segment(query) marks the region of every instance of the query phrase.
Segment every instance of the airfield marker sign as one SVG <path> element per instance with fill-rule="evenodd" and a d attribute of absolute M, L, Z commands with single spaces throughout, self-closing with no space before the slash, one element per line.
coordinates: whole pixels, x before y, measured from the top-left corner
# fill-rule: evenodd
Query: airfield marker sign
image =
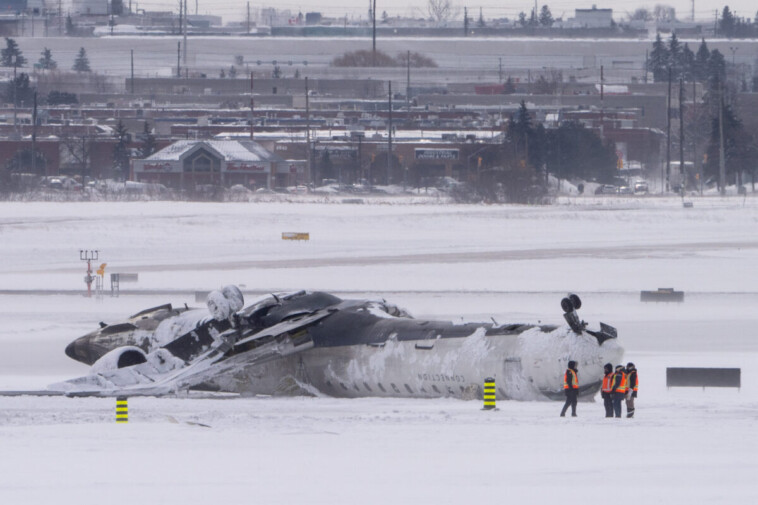
<path fill-rule="evenodd" d="M 282 232 L 282 240 L 300 240 L 309 241 L 309 233 L 305 232 Z"/>

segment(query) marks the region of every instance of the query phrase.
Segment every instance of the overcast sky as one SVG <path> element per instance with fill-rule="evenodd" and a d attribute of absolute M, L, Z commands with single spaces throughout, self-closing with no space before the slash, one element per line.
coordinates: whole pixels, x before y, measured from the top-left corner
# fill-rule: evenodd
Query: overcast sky
<path fill-rule="evenodd" d="M 369 0 L 352 0 L 348 1 L 328 0 L 271 0 L 263 2 L 253 0 L 249 2 L 252 10 L 264 7 L 275 7 L 279 9 L 289 9 L 295 12 L 319 11 L 331 16 L 367 17 Z M 453 0 L 453 4 L 462 11 L 464 5 L 468 7 L 471 17 L 477 17 L 481 6 L 485 18 L 500 17 L 516 17 L 520 11 L 529 12 L 535 4 L 526 0 L 509 1 L 505 0 Z M 721 11 L 726 4 L 740 16 L 754 19 L 758 10 L 758 3 L 754 0 L 695 0 L 695 19 L 714 21 L 716 10 Z M 638 7 L 646 7 L 651 10 L 658 3 L 673 6 L 676 10 L 678 19 L 690 19 L 692 8 L 692 0 L 666 0 L 639 3 L 619 0 L 602 1 L 594 0 L 597 8 L 613 8 L 615 19 L 620 19 Z M 223 16 L 225 21 L 243 18 L 246 12 L 247 0 L 188 0 L 190 14 L 194 13 L 196 4 L 199 13 L 209 13 Z M 377 0 L 377 11 L 381 14 L 384 10 L 391 16 L 398 15 L 425 15 L 427 0 Z M 591 8 L 593 0 L 551 0 L 547 2 L 538 2 L 539 8 L 546 3 L 550 8 L 554 17 L 573 17 L 574 8 Z M 150 10 L 171 10 L 178 11 L 179 0 L 132 0 L 133 7 L 137 6 Z"/>

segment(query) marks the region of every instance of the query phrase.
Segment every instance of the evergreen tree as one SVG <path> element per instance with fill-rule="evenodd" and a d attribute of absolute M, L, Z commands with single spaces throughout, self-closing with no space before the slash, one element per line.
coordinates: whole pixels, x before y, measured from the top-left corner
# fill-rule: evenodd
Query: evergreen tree
<path fill-rule="evenodd" d="M 668 80 L 669 51 L 665 44 L 661 38 L 660 34 L 658 34 L 654 43 L 653 44 L 653 50 L 651 51 L 648 63 L 648 70 L 652 72 L 655 82 L 662 82 Z"/>
<path fill-rule="evenodd" d="M 546 27 L 550 27 L 554 24 L 554 19 L 548 6 L 546 4 L 542 6 L 539 17 L 539 22 L 542 26 Z"/>
<path fill-rule="evenodd" d="M 691 82 L 694 78 L 695 55 L 689 48 L 686 42 L 682 51 L 682 71 L 680 76 L 686 80 Z"/>
<path fill-rule="evenodd" d="M 156 141 L 155 137 L 152 132 L 147 121 L 144 124 L 143 132 L 141 138 L 142 143 L 139 149 L 139 154 L 142 159 L 146 158 L 153 154 L 156 150 Z"/>
<path fill-rule="evenodd" d="M 477 27 L 480 28 L 484 28 L 486 25 L 485 21 L 483 17 L 482 9 L 480 6 L 480 14 L 479 18 L 477 22 Z"/>
<path fill-rule="evenodd" d="M 111 0 L 111 13 L 115 16 L 120 16 L 124 14 L 124 5 L 123 0 Z"/>
<path fill-rule="evenodd" d="M 700 82 L 706 82 L 708 79 L 708 73 L 710 54 L 705 41 L 703 37 L 699 48 L 695 56 L 695 59 L 693 67 L 693 75 L 694 79 Z"/>
<path fill-rule="evenodd" d="M 526 164 L 529 159 L 529 149 L 530 151 L 529 138 L 532 133 L 532 117 L 523 99 L 515 116 L 512 116 L 509 122 L 506 139 L 513 146 L 515 156 L 521 164 Z"/>
<path fill-rule="evenodd" d="M 745 130 L 742 122 L 737 116 L 733 108 L 727 104 L 724 104 L 722 113 L 724 122 L 723 131 L 725 162 L 727 181 L 735 181 L 735 177 L 741 183 L 741 175 L 746 172 L 752 172 L 755 168 L 753 161 L 756 155 L 755 141 L 751 134 Z M 708 161 L 705 168 L 706 174 L 718 178 L 719 168 L 720 135 L 719 122 L 719 114 L 715 114 L 712 121 L 710 141 L 708 148 Z"/>
<path fill-rule="evenodd" d="M 548 186 L 548 174 L 546 165 L 547 155 L 547 132 L 542 123 L 538 123 L 532 130 L 529 140 L 529 163 L 539 171 L 545 170 L 544 185 Z"/>
<path fill-rule="evenodd" d="M 70 14 L 66 17 L 66 21 L 65 32 L 67 36 L 77 36 L 78 34 L 78 29 L 74 23 L 72 18 Z"/>
<path fill-rule="evenodd" d="M 726 62 L 724 57 L 716 48 L 711 52 L 708 64 L 708 76 L 709 88 L 711 93 L 718 93 L 723 86 L 726 80 Z"/>
<path fill-rule="evenodd" d="M 672 79 L 676 80 L 680 77 L 682 70 L 682 48 L 675 33 L 672 33 L 669 43 L 668 52 L 669 50 L 669 63 L 668 65 L 671 70 Z"/>
<path fill-rule="evenodd" d="M 523 137 L 531 131 L 532 127 L 532 116 L 526 105 L 524 99 L 520 103 L 519 109 L 515 117 L 514 128 L 514 133 L 518 136 Z"/>
<path fill-rule="evenodd" d="M 128 131 L 121 120 L 119 120 L 114 133 L 118 141 L 113 152 L 113 163 L 114 175 L 118 178 L 125 179 L 129 171 L 130 159 L 130 154 L 128 146 Z"/>
<path fill-rule="evenodd" d="M 73 70 L 77 72 L 91 72 L 90 64 L 84 47 L 81 47 L 76 58 L 73 66 Z"/>
<path fill-rule="evenodd" d="M 22 51 L 19 49 L 18 45 L 14 39 L 6 37 L 6 47 L 0 51 L 0 57 L 2 62 L 2 66 L 9 67 L 21 67 L 25 66 L 27 62 L 26 58 L 22 55 Z"/>
<path fill-rule="evenodd" d="M 44 70 L 53 70 L 57 69 L 57 63 L 53 60 L 50 48 L 45 47 L 41 55 L 42 55 L 38 62 L 39 67 Z"/>
<path fill-rule="evenodd" d="M 731 12 L 728 6 L 725 6 L 723 9 L 721 18 L 718 24 L 718 28 L 717 33 L 721 35 L 725 36 L 729 38 L 733 37 L 735 34 L 738 21 Z"/>
<path fill-rule="evenodd" d="M 521 27 L 526 27 L 528 23 L 526 17 L 526 15 L 523 11 L 519 13 L 518 18 L 518 22 Z"/>
<path fill-rule="evenodd" d="M 506 94 L 512 94 L 516 92 L 516 88 L 511 77 L 509 75 L 504 84 L 504 88 L 503 93 Z"/>
<path fill-rule="evenodd" d="M 15 78 L 15 82 L 12 78 L 5 90 L 5 102 L 8 103 L 25 104 L 29 105 L 33 103 L 35 88 L 30 86 L 30 82 L 29 75 L 25 73 L 21 73 Z"/>
<path fill-rule="evenodd" d="M 237 71 L 235 66 L 233 65 L 231 65 L 229 70 L 228 73 L 229 78 L 233 79 L 236 78 L 237 74 Z"/>
<path fill-rule="evenodd" d="M 561 179 L 578 178 L 605 183 L 611 183 L 617 173 L 617 159 L 612 142 L 604 143 L 594 131 L 585 127 L 579 122 L 570 121 L 562 124 L 557 128 L 547 132 L 547 140 L 546 163 L 548 172 L 554 174 Z"/>

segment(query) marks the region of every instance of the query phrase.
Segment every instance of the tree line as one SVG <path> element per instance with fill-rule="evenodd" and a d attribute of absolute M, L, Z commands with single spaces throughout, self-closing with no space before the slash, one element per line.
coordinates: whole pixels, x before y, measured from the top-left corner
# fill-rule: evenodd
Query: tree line
<path fill-rule="evenodd" d="M 699 106 L 693 101 L 685 118 L 693 150 L 697 147 L 698 141 L 707 142 L 703 160 L 704 174 L 707 179 L 718 180 L 720 171 L 719 156 L 721 141 L 721 118 L 723 118 L 723 132 L 726 174 L 728 180 L 742 186 L 742 174 L 750 174 L 753 186 L 757 169 L 755 161 L 758 156 L 758 146 L 751 132 L 745 129 L 739 115 L 738 90 L 747 91 L 747 83 L 744 79 L 740 82 L 737 68 L 733 68 L 733 78 L 729 81 L 727 74 L 727 62 L 723 54 L 716 49 L 709 50 L 706 41 L 702 39 L 697 52 L 693 53 L 686 43 L 682 46 L 674 32 L 666 44 L 658 33 L 647 63 L 648 70 L 652 73 L 655 82 L 666 82 L 670 80 L 674 83 L 700 83 L 704 88 L 703 104 Z"/>
<path fill-rule="evenodd" d="M 534 119 L 533 115 L 522 99 L 518 110 L 510 117 L 502 144 L 483 149 L 476 162 L 482 167 L 477 178 L 476 191 L 489 201 L 504 201 L 518 203 L 536 203 L 547 195 L 550 175 L 560 180 L 576 180 L 612 183 L 618 174 L 615 146 L 612 141 L 603 139 L 593 130 L 576 121 L 564 121 L 556 128 L 546 128 Z"/>

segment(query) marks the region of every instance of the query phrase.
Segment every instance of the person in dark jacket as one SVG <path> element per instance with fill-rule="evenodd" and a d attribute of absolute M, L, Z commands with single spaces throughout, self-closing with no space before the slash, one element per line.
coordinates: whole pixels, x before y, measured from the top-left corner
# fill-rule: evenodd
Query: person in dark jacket
<path fill-rule="evenodd" d="M 616 418 L 621 418 L 622 401 L 625 397 L 627 385 L 626 382 L 626 371 L 622 365 L 617 365 L 612 380 L 612 401 L 614 413 Z"/>
<path fill-rule="evenodd" d="M 577 417 L 576 411 L 578 396 L 578 391 L 579 389 L 578 382 L 577 363 L 573 360 L 568 362 L 568 367 L 564 375 L 564 392 L 566 396 L 566 401 L 559 416 L 564 417 L 569 406 L 571 406 L 572 412 L 572 417 Z"/>
<path fill-rule="evenodd" d="M 605 411 L 605 418 L 612 418 L 614 414 L 613 412 L 612 395 L 613 367 L 611 363 L 604 364 L 604 376 L 602 381 L 601 396 L 603 400 Z"/>
<path fill-rule="evenodd" d="M 627 374 L 627 383 L 626 402 L 627 418 L 633 418 L 635 410 L 634 400 L 637 396 L 638 384 L 637 371 L 634 363 L 630 362 L 626 366 Z"/>

